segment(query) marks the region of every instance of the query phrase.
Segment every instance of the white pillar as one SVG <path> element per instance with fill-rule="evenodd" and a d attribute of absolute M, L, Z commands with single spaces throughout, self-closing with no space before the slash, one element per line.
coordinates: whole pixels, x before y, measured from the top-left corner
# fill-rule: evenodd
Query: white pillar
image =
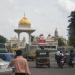
<path fill-rule="evenodd" d="M 31 46 L 31 34 L 29 32 L 29 46 Z"/>
<path fill-rule="evenodd" d="M 18 49 L 20 46 L 20 33 L 18 31 L 17 35 L 18 33 Z"/>

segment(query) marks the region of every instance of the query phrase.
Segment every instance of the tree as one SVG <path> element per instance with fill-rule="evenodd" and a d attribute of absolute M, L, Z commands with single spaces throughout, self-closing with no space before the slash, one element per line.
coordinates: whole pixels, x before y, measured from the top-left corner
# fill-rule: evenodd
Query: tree
<path fill-rule="evenodd" d="M 58 38 L 58 46 L 64 46 L 65 45 L 64 40 L 63 38 Z"/>
<path fill-rule="evenodd" d="M 69 21 L 68 32 L 69 45 L 73 46 L 74 48 L 75 46 L 75 11 L 72 11 L 69 17 L 71 19 L 67 20 Z"/>
<path fill-rule="evenodd" d="M 7 40 L 4 36 L 0 35 L 0 43 L 6 43 L 6 39 Z"/>

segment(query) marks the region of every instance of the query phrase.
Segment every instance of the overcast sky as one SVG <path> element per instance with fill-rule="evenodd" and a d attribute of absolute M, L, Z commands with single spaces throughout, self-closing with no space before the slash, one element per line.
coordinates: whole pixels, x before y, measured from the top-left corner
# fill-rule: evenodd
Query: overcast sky
<path fill-rule="evenodd" d="M 71 14 L 69 13 L 74 10 L 75 6 L 75 0 L 0 0 L 0 34 L 4 36 L 9 39 L 12 37 L 16 35 L 16 32 L 15 34 L 14 29 L 18 28 L 18 24 L 19 20 L 23 17 L 25 11 L 25 13 L 26 17 L 30 19 L 31 21 L 31 25 L 32 23 L 31 27 L 35 29 L 37 30 L 32 34 L 34 35 L 38 35 L 42 33 L 47 36 L 49 34 L 53 35 L 56 28 L 58 29 L 58 31 L 59 35 L 65 37 L 67 36 L 67 32 L 68 20 L 69 18 L 67 17 Z M 23 33 L 22 35 L 24 35 Z"/>

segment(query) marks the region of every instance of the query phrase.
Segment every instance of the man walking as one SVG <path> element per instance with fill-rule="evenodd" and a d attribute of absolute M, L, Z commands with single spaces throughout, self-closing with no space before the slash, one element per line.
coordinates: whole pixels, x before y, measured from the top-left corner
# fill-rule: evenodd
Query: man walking
<path fill-rule="evenodd" d="M 15 75 L 29 75 L 30 73 L 29 67 L 28 64 L 27 59 L 25 59 L 22 55 L 22 51 L 21 50 L 17 50 L 16 53 L 16 57 L 10 62 L 9 67 L 14 67 L 15 69 Z"/>

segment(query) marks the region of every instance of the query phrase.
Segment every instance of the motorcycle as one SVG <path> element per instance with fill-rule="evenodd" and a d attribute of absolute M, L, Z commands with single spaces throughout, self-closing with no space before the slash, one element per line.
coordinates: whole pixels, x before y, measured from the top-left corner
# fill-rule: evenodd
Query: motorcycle
<path fill-rule="evenodd" d="M 63 68 L 64 64 L 64 59 L 60 59 L 60 62 L 58 64 L 59 68 Z"/>

